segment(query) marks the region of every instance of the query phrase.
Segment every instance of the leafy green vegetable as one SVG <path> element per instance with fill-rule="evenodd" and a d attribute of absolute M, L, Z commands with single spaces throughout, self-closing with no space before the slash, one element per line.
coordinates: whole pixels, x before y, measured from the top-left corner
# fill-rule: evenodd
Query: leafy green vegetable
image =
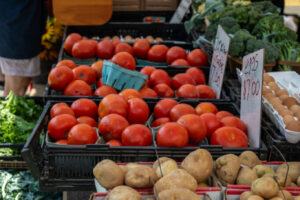
<path fill-rule="evenodd" d="M 24 143 L 32 131 L 42 111 L 42 107 L 34 102 L 34 100 L 28 100 L 24 97 L 16 97 L 11 91 L 8 96 L 4 100 L 0 101 L 0 143 Z"/>
<path fill-rule="evenodd" d="M 14 150 L 10 148 L 0 148 L 0 157 L 4 156 L 2 157 L 7 156 L 12 156 L 16 154 Z"/>
<path fill-rule="evenodd" d="M 11 170 L 7 171 L 3 170 L 0 170 L 0 186 L 1 184 L 0 199 L 3 200 L 61 200 L 62 198 L 62 194 L 60 193 L 55 192 L 47 193 L 43 192 L 39 192 L 39 186 L 38 181 L 35 181 L 33 177 L 31 175 L 29 171 L 21 171 Z"/>
<path fill-rule="evenodd" d="M 289 40 L 282 40 L 282 41 L 276 44 L 280 52 L 280 60 L 286 61 L 299 62 L 300 62 L 300 44 L 297 42 Z M 282 65 L 284 66 L 280 66 L 280 70 L 284 71 L 288 71 L 292 70 L 292 66 L 286 65 Z"/>
<path fill-rule="evenodd" d="M 247 42 L 249 39 L 253 39 L 254 37 L 248 31 L 244 29 L 241 29 L 235 33 L 232 38 L 229 50 L 229 55 L 237 57 L 243 57 L 245 54 Z"/>

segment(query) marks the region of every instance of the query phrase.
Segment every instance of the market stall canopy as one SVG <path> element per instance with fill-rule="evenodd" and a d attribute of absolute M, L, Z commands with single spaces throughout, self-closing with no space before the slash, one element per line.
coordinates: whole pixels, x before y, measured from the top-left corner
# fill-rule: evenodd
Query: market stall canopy
<path fill-rule="evenodd" d="M 68 25 L 101 25 L 106 23 L 111 18 L 112 14 L 112 0 L 57 0 L 53 0 L 53 9 L 54 15 L 61 24 Z"/>

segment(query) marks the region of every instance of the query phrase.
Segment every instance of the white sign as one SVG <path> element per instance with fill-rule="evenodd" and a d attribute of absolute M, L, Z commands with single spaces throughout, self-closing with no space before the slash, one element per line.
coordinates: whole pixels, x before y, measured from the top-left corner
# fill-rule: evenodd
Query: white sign
<path fill-rule="evenodd" d="M 182 0 L 177 9 L 172 17 L 170 21 L 170 23 L 180 23 L 184 17 L 185 13 L 188 11 L 190 6 L 192 2 L 192 0 Z"/>
<path fill-rule="evenodd" d="M 209 82 L 209 86 L 213 89 L 216 95 L 217 99 L 219 99 L 221 93 L 225 69 L 227 61 L 227 57 L 229 49 L 230 42 L 230 38 L 219 24 L 218 28 L 214 46 L 214 48 L 212 60 L 210 68 Z"/>
<path fill-rule="evenodd" d="M 242 70 L 242 74 L 241 81 L 242 79 L 241 92 L 241 111 L 240 116 L 241 118 L 247 126 L 247 133 L 249 141 L 251 147 L 259 148 L 260 146 L 261 117 L 261 109 L 262 87 L 263 72 L 264 60 L 264 49 L 262 49 L 243 57 Z"/>

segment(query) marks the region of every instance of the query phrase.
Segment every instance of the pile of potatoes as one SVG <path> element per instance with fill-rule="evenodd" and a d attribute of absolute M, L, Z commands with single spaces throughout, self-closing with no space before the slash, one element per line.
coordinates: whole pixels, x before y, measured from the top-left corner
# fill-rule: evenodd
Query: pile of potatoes
<path fill-rule="evenodd" d="M 150 188 L 154 187 L 154 193 L 157 198 L 161 200 L 178 200 L 182 199 L 197 200 L 202 200 L 195 192 L 197 187 L 202 186 L 206 186 L 207 181 L 211 176 L 213 172 L 213 159 L 210 153 L 206 150 L 202 149 L 198 149 L 190 153 L 183 161 L 180 168 L 172 158 L 163 157 L 153 163 L 152 167 L 145 166 L 135 163 L 129 163 L 126 165 L 118 165 L 110 160 L 104 160 L 98 163 L 94 168 L 93 173 L 96 179 L 101 185 L 107 189 L 112 189 L 106 198 L 106 200 L 128 200 L 126 199 L 135 200 L 140 200 L 142 199 L 138 192 L 132 188 L 138 189 L 145 188 Z"/>

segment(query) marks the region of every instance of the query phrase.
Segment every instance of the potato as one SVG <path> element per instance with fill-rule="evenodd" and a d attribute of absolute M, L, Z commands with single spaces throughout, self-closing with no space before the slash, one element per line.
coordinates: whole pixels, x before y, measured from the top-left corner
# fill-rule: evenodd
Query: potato
<path fill-rule="evenodd" d="M 218 158 L 216 161 L 216 172 L 218 177 L 222 183 L 222 184 L 226 185 L 227 184 L 234 184 L 236 180 L 240 167 L 240 158 L 235 155 L 231 154 L 227 154 Z"/>
<path fill-rule="evenodd" d="M 293 196 L 292 195 L 289 191 L 285 190 L 282 190 L 278 192 L 277 197 L 279 197 L 286 200 L 294 200 Z"/>
<path fill-rule="evenodd" d="M 295 200 L 300 200 L 300 195 L 296 197 Z"/>
<path fill-rule="evenodd" d="M 209 186 L 206 182 L 202 182 L 198 184 L 198 187 L 209 187 Z"/>
<path fill-rule="evenodd" d="M 140 164 L 136 163 L 128 163 L 126 166 L 128 170 L 141 166 Z"/>
<path fill-rule="evenodd" d="M 285 200 L 279 197 L 274 197 L 268 200 Z"/>
<path fill-rule="evenodd" d="M 124 172 L 124 176 L 128 171 L 129 170 L 128 167 L 126 165 L 119 165 L 119 166 L 122 170 Z"/>
<path fill-rule="evenodd" d="M 247 167 L 242 167 L 240 170 L 236 180 L 237 184 L 242 185 L 251 185 L 253 181 L 257 179 L 258 178 L 255 171 L 251 170 L 251 168 Z"/>
<path fill-rule="evenodd" d="M 160 193 L 160 192 L 168 189 L 177 188 L 185 188 L 195 192 L 195 191 L 197 187 L 197 182 L 194 177 L 187 172 L 183 169 L 175 169 L 165 176 L 160 179 L 156 182 L 155 187 L 156 188 L 155 193 Z"/>
<path fill-rule="evenodd" d="M 240 196 L 240 200 L 247 200 L 249 196 L 253 195 L 254 194 L 250 191 L 247 191 L 243 192 Z"/>
<path fill-rule="evenodd" d="M 158 198 L 160 200 L 186 200 L 184 199 L 193 200 L 202 200 L 202 198 L 195 193 L 187 189 L 183 188 L 175 188 L 171 189 L 165 190 L 159 193 Z"/>
<path fill-rule="evenodd" d="M 288 174 L 291 178 L 292 182 L 296 182 L 298 177 L 300 176 L 300 162 L 288 162 L 289 168 Z M 276 173 L 281 173 L 286 174 L 287 172 L 287 164 L 285 163 L 283 164 L 282 164 L 277 168 Z"/>
<path fill-rule="evenodd" d="M 100 184 L 107 189 L 111 189 L 115 187 L 123 184 L 124 180 L 124 173 L 120 167 L 114 162 L 110 160 L 104 159 L 106 160 L 103 160 L 96 165 L 93 170 L 93 173 L 95 177 Z"/>
<path fill-rule="evenodd" d="M 246 199 L 249 200 L 264 200 L 261 196 L 255 195 L 251 195 Z"/>
<path fill-rule="evenodd" d="M 203 149 L 198 149 L 188 154 L 190 155 L 186 156 L 181 165 L 182 168 L 184 169 L 196 179 L 198 183 L 201 182 L 206 181 L 211 175 L 213 171 L 213 159 L 211 155 L 207 150 Z"/>
<path fill-rule="evenodd" d="M 260 160 L 254 152 L 250 151 L 245 151 L 241 153 L 239 157 L 241 161 L 241 164 L 243 164 L 251 168 L 252 168 L 257 165 L 261 164 L 261 161 Z"/>
<path fill-rule="evenodd" d="M 142 200 L 142 198 L 140 194 L 135 190 L 127 186 L 118 186 L 111 190 L 105 199 L 106 200 Z"/>
<path fill-rule="evenodd" d="M 256 165 L 253 169 L 256 173 L 259 178 L 263 176 L 265 176 L 263 175 L 267 173 L 271 174 L 275 174 L 275 172 L 272 168 L 262 165 Z"/>
<path fill-rule="evenodd" d="M 251 187 L 251 191 L 255 194 L 260 196 L 266 199 L 268 199 L 274 197 L 278 194 L 279 189 L 277 184 L 273 178 L 271 177 L 263 177 L 258 179 L 257 179 L 252 183 Z"/>
<path fill-rule="evenodd" d="M 125 184 L 131 187 L 136 188 L 146 188 L 153 187 L 153 182 L 154 184 L 157 180 L 158 179 L 156 174 L 152 168 L 145 166 L 140 166 L 129 170 L 126 174 L 125 177 Z M 150 178 L 151 176 L 152 180 L 151 182 Z"/>
<path fill-rule="evenodd" d="M 291 179 L 288 175 L 286 178 L 285 174 L 274 174 L 276 175 L 268 173 L 263 176 L 275 177 L 273 176 L 275 176 L 277 180 L 277 181 L 281 187 L 286 187 L 291 186 Z M 285 182 L 285 186 L 284 184 Z"/>
<path fill-rule="evenodd" d="M 293 182 L 291 183 L 291 187 L 298 187 L 298 185 Z"/>
<path fill-rule="evenodd" d="M 157 177 L 160 178 L 163 176 L 167 175 L 170 172 L 175 169 L 178 169 L 178 166 L 175 160 L 165 157 L 161 157 L 163 158 L 159 158 L 160 163 L 161 167 L 161 169 L 160 169 L 158 160 L 155 161 L 153 165 L 153 168 L 156 173 Z M 162 173 L 161 175 L 161 171 L 162 169 Z"/>
<path fill-rule="evenodd" d="M 297 179 L 297 184 L 300 188 L 300 175 Z"/>

